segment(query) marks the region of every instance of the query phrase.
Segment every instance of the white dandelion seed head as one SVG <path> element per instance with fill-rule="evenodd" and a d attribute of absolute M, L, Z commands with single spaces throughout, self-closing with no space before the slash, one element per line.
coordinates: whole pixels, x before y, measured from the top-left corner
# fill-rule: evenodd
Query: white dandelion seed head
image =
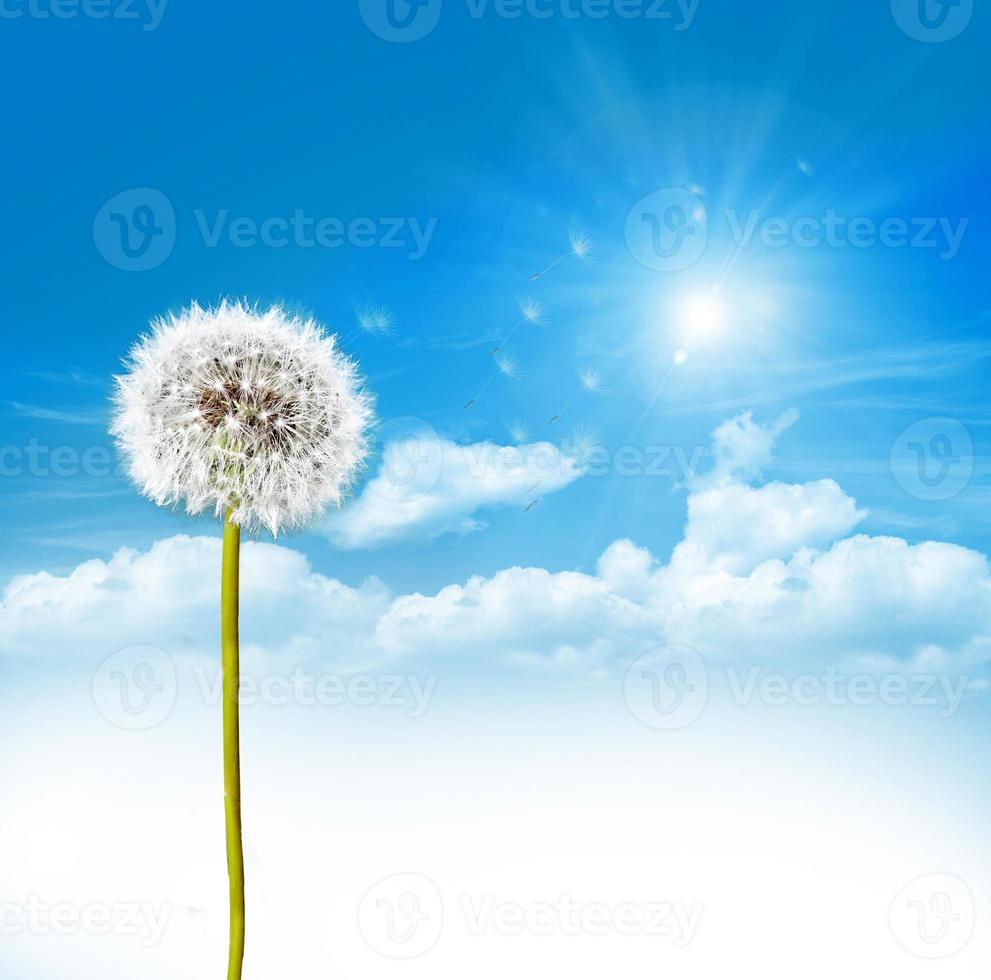
<path fill-rule="evenodd" d="M 183 504 L 191 515 L 211 509 L 219 516 L 231 510 L 231 521 L 252 531 L 264 526 L 273 533 L 302 526 L 319 516 L 328 505 L 339 506 L 367 452 L 366 433 L 372 418 L 372 400 L 363 387 L 354 362 L 337 349 L 336 340 L 314 320 L 289 314 L 277 305 L 262 311 L 239 302 L 225 301 L 211 310 L 195 304 L 180 313 L 156 320 L 129 353 L 124 374 L 116 378 L 115 409 L 112 431 L 134 482 L 144 494 L 162 506 Z"/>
<path fill-rule="evenodd" d="M 519 374 L 519 365 L 518 361 L 513 355 L 500 353 L 496 355 L 494 359 L 499 372 L 510 378 L 516 378 Z"/>
<path fill-rule="evenodd" d="M 571 251 L 577 258 L 586 263 L 591 261 L 594 253 L 594 247 L 588 235 L 579 227 L 573 226 L 569 233 L 569 238 Z"/>
<path fill-rule="evenodd" d="M 392 314 L 386 307 L 371 303 L 359 304 L 355 303 L 354 310 L 359 329 L 368 334 L 388 337 L 392 335 L 394 328 L 394 319 Z"/>
<path fill-rule="evenodd" d="M 579 368 L 577 373 L 582 388 L 591 393 L 600 393 L 604 388 L 604 379 L 600 371 L 593 367 L 585 365 Z"/>
<path fill-rule="evenodd" d="M 520 444 L 527 442 L 530 437 L 530 429 L 522 420 L 516 419 L 506 424 L 506 429 L 513 441 Z"/>
<path fill-rule="evenodd" d="M 520 297 L 518 304 L 522 317 L 529 322 L 535 325 L 541 326 L 546 324 L 547 320 L 547 315 L 545 307 L 538 301 L 531 297 Z"/>

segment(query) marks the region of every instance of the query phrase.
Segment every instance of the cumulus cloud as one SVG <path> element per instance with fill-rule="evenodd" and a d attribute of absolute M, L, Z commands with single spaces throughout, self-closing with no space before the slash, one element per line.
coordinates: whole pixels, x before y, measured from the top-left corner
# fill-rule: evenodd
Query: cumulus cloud
<path fill-rule="evenodd" d="M 447 532 L 466 533 L 486 526 L 476 515 L 481 510 L 509 506 L 525 506 L 539 495 L 546 495 L 564 488 L 582 475 L 581 463 L 573 456 L 546 442 L 517 446 L 502 446 L 488 442 L 461 445 L 442 438 L 431 432 L 413 431 L 386 442 L 379 473 L 365 485 L 360 496 L 344 510 L 331 514 L 322 527 L 335 546 L 346 549 L 372 548 L 411 538 L 432 538 Z"/>
<path fill-rule="evenodd" d="M 213 656 L 218 639 L 217 603 L 220 589 L 221 539 L 180 535 L 157 542 L 145 553 L 121 548 L 109 561 L 87 560 L 63 577 L 40 573 L 15 577 L 6 587 L 0 606 L 0 651 L 34 657 L 104 654 L 132 645 L 149 644 L 178 655 Z M 370 633 L 391 599 L 384 584 L 372 577 L 356 589 L 313 572 L 305 555 L 292 549 L 268 543 L 246 542 L 242 548 L 241 586 L 242 652 L 248 658 L 296 660 L 325 656 L 328 650 L 344 651 L 346 656 L 361 658 L 366 651 L 354 641 Z"/>
<path fill-rule="evenodd" d="M 286 547 L 248 543 L 243 553 L 243 636 L 258 656 L 300 659 L 334 656 L 335 661 L 419 663 L 440 656 L 586 668 L 629 660 L 652 646 L 667 643 L 689 646 L 710 657 L 844 661 L 976 665 L 991 659 L 991 572 L 985 555 L 958 545 L 852 533 L 865 514 L 832 480 L 752 485 L 745 474 L 768 461 L 780 423 L 762 429 L 747 416 L 717 430 L 729 468 L 719 463 L 689 496 L 685 532 L 666 563 L 632 540 L 616 540 L 602 554 L 593 574 L 518 566 L 446 586 L 434 595 L 393 595 L 374 578 L 356 589 L 313 572 L 304 556 Z M 122 550 L 109 561 L 86 562 L 62 578 L 42 573 L 17 578 L 7 587 L 0 610 L 1 650 L 34 655 L 82 644 L 104 648 L 139 642 L 214 649 L 219 542 L 215 539 L 178 537 L 160 542 L 145 553 Z"/>

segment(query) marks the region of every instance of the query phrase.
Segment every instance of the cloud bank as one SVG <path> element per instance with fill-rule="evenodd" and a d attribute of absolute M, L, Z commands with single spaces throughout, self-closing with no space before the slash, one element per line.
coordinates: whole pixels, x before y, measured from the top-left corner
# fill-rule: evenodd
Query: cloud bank
<path fill-rule="evenodd" d="M 788 418 L 763 428 L 742 414 L 714 433 L 715 468 L 689 495 L 684 535 L 666 562 L 631 540 L 614 541 L 599 558 L 594 574 L 516 566 L 448 586 L 433 595 L 395 594 L 374 578 L 355 588 L 314 572 L 303 554 L 279 545 L 252 542 L 243 547 L 243 636 L 248 656 L 296 662 L 318 660 L 336 665 L 427 661 L 436 657 L 484 658 L 529 665 L 595 667 L 627 662 L 652 646 L 668 643 L 690 646 L 708 657 L 723 659 L 871 662 L 974 667 L 991 657 L 991 574 L 985 555 L 958 545 L 855 533 L 865 513 L 833 480 L 758 483 L 758 476 Z M 121 549 L 110 561 L 86 561 L 64 577 L 40 573 L 17 577 L 8 585 L 0 605 L 0 651 L 25 656 L 110 652 L 126 644 L 149 643 L 170 651 L 214 652 L 220 540 L 177 536 L 157 543 L 144 553 Z M 448 510 L 420 501 L 390 520 L 393 501 L 368 495 L 354 522 L 338 525 L 335 534 L 368 541 L 386 524 L 435 528 L 466 520 L 478 500 L 523 500 L 526 478 L 514 471 L 472 490 L 468 456 L 457 455 L 438 480 Z"/>

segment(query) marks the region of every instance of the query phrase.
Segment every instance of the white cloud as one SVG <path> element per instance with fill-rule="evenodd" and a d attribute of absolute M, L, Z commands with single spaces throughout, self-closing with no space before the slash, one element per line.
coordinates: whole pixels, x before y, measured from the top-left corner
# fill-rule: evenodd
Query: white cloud
<path fill-rule="evenodd" d="M 759 476 L 764 466 L 771 461 L 775 444 L 780 436 L 798 420 L 797 410 L 788 410 L 772 423 L 765 425 L 755 424 L 751 411 L 742 412 L 720 424 L 713 433 L 713 452 L 715 464 L 709 480 L 717 483 L 728 479 L 751 480 Z"/>
<path fill-rule="evenodd" d="M 380 546 L 412 537 L 431 538 L 447 532 L 466 533 L 486 526 L 474 515 L 483 509 L 507 506 L 525 506 L 538 497 L 561 490 L 583 474 L 579 461 L 547 442 L 518 446 L 501 446 L 488 442 L 460 445 L 421 430 L 387 442 L 378 474 L 366 484 L 360 496 L 344 510 L 332 514 L 323 525 L 323 531 L 338 548 L 353 549 Z"/>
<path fill-rule="evenodd" d="M 436 595 L 392 595 L 375 579 L 355 589 L 313 572 L 303 555 L 282 546 L 251 543 L 243 550 L 243 639 L 252 653 L 286 660 L 319 658 L 339 664 L 393 661 L 424 662 L 435 656 L 583 666 L 630 658 L 659 643 L 682 644 L 716 658 L 888 661 L 975 664 L 991 657 L 991 573 L 984 554 L 940 541 L 911 544 L 898 537 L 850 535 L 864 513 L 833 481 L 750 486 L 734 475 L 767 458 L 774 439 L 751 431 L 749 418 L 720 429 L 726 456 L 736 461 L 732 470 L 718 468 L 690 497 L 684 535 L 667 564 L 629 540 L 616 541 L 601 555 L 594 574 L 516 567 L 442 588 Z M 108 562 L 88 561 L 63 578 L 41 573 L 13 580 L 0 603 L 0 649 L 24 655 L 82 647 L 106 650 L 142 641 L 169 648 L 214 651 L 219 541 L 176 536 L 141 554 L 124 549 Z M 461 490 L 470 463 L 464 457 L 445 482 L 445 499 L 480 499 Z M 373 516 L 390 510 L 385 500 L 366 504 Z M 510 493 L 498 480 L 486 500 Z"/>
<path fill-rule="evenodd" d="M 221 539 L 180 535 L 157 542 L 146 553 L 122 548 L 108 561 L 90 560 L 63 577 L 42 573 L 15 577 L 7 586 L 0 607 L 0 651 L 33 656 L 109 653 L 131 645 L 150 644 L 177 655 L 213 655 L 218 635 L 218 601 L 220 585 Z M 383 583 L 372 578 L 356 589 L 313 572 L 306 557 L 295 550 L 269 543 L 246 542 L 242 548 L 241 587 L 242 647 L 246 658 L 304 659 L 326 655 L 328 650 L 342 651 L 344 657 L 361 658 L 365 652 L 354 640 L 370 634 L 391 599 Z"/>

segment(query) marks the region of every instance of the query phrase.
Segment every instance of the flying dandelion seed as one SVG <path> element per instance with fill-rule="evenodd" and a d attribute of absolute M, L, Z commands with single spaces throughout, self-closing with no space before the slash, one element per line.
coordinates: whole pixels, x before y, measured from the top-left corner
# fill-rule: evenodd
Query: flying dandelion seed
<path fill-rule="evenodd" d="M 572 459 L 583 470 L 592 456 L 604 450 L 604 445 L 598 433 L 593 429 L 582 424 L 578 424 L 572 431 L 570 435 L 561 442 L 561 449 L 564 455 Z"/>
<path fill-rule="evenodd" d="M 531 511 L 539 504 L 539 498 L 528 504 L 524 510 L 525 514 Z"/>
<path fill-rule="evenodd" d="M 361 334 L 382 338 L 391 336 L 394 332 L 394 319 L 392 314 L 386 307 L 370 302 L 364 304 L 355 302 L 354 307 L 354 312 L 357 325 L 343 340 L 345 344 Z"/>
<path fill-rule="evenodd" d="M 521 420 L 518 419 L 506 424 L 506 428 L 512 440 L 519 444 L 527 442 L 530 437 L 530 428 Z"/>
<path fill-rule="evenodd" d="M 521 317 L 508 333 L 501 343 L 490 350 L 490 355 L 496 355 L 508 342 L 519 328 L 526 323 L 536 326 L 544 326 L 547 322 L 547 316 L 545 308 L 535 299 L 528 297 L 521 297 L 518 302 Z"/>
<path fill-rule="evenodd" d="M 542 481 L 538 480 L 528 488 L 527 493 L 531 493 L 539 486 Z"/>
<path fill-rule="evenodd" d="M 543 270 L 530 276 L 529 281 L 535 281 L 540 279 L 566 258 L 572 256 L 585 264 L 591 263 L 594 252 L 594 247 L 588 235 L 580 228 L 573 226 L 569 232 L 569 249 L 560 255 Z"/>
<path fill-rule="evenodd" d="M 811 163 L 805 160 L 799 160 L 797 163 L 798 170 L 806 176 L 811 177 L 815 174 Z"/>
<path fill-rule="evenodd" d="M 497 354 L 494 359 L 498 370 L 487 380 L 472 399 L 464 405 L 465 410 L 471 408 L 495 379 L 501 376 L 505 376 L 509 378 L 516 378 L 519 374 L 519 367 L 517 359 L 511 355 Z"/>
<path fill-rule="evenodd" d="M 583 366 L 578 369 L 579 386 L 572 394 L 558 412 L 550 418 L 548 424 L 554 424 L 581 393 L 597 394 L 602 392 L 604 388 L 604 380 L 602 374 L 595 368 L 588 366 Z"/>
<path fill-rule="evenodd" d="M 356 309 L 359 328 L 368 333 L 388 336 L 392 334 L 394 325 L 393 316 L 386 307 L 370 304 Z"/>

